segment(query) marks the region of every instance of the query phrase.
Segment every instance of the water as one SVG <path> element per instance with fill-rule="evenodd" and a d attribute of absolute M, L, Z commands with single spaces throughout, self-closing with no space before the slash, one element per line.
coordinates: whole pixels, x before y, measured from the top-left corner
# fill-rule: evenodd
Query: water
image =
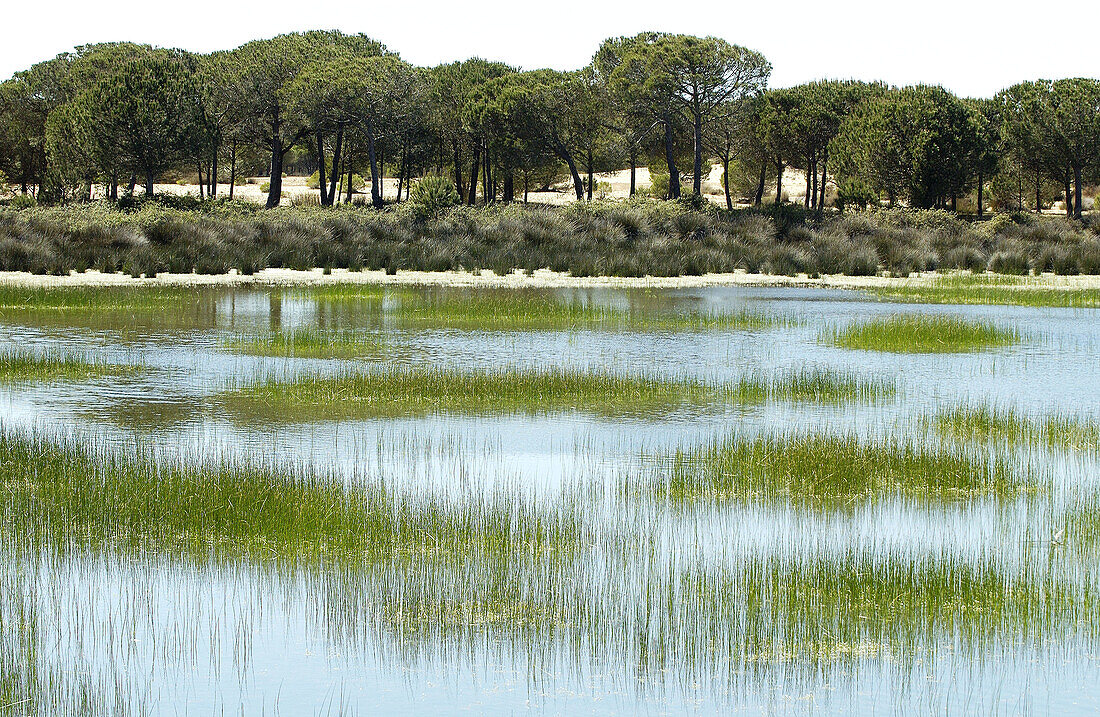
<path fill-rule="evenodd" d="M 0 343 L 81 352 L 110 361 L 144 363 L 149 370 L 125 377 L 0 388 L 0 413 L 4 427 L 51 432 L 122 446 L 138 443 L 198 461 L 227 456 L 338 471 L 350 483 L 375 480 L 409 494 L 463 502 L 506 492 L 546 510 L 580 499 L 595 544 L 570 579 L 586 583 L 584 597 L 606 607 L 604 591 L 631 606 L 652 576 L 683 567 L 736 565 L 750 558 L 796 559 L 862 552 L 885 559 L 945 558 L 965 566 L 992 559 L 1014 570 L 1034 561 L 1034 546 L 1046 543 L 1071 500 L 1092 501 L 1097 466 L 1090 453 L 1005 448 L 1049 485 L 1037 495 L 944 502 L 888 499 L 839 507 L 749 502 L 674 508 L 623 495 L 620 487 L 647 469 L 644 456 L 737 433 L 841 433 L 938 441 L 921 421 L 933 411 L 960 403 L 997 405 L 1031 416 L 1062 415 L 1096 419 L 1100 396 L 1100 311 L 1015 307 L 912 306 L 870 302 L 857 293 L 819 290 L 706 288 L 675 291 L 568 291 L 562 298 L 649 310 L 762 311 L 791 320 L 782 327 L 747 331 L 492 331 L 406 328 L 387 315 L 278 290 L 206 291 L 199 310 L 125 320 L 29 315 L 0 324 Z M 1041 639 L 1015 640 L 1012 628 L 967 645 L 949 625 L 936 626 L 937 649 L 887 650 L 869 644 L 845 657 L 810 663 L 798 656 L 752 668 L 723 659 L 718 649 L 684 648 L 689 663 L 643 664 L 624 632 L 596 621 L 545 632 L 500 623 L 406 632 L 380 618 L 381 604 L 411 577 L 392 565 L 354 574 L 318 567 L 286 570 L 249 562 L 199 564 L 170 556 L 44 554 L 37 560 L 7 556 L 5 565 L 35 586 L 25 592 L 40 614 L 38 660 L 64 689 L 109 696 L 99 710 L 159 714 L 498 714 L 923 713 L 1093 714 L 1100 706 L 1100 646 L 1092 638 L 1055 631 Z M 415 366 L 578 367 L 730 381 L 746 375 L 805 368 L 831 368 L 897 383 L 898 397 L 870 404 L 725 406 L 615 419 L 590 415 L 442 416 L 361 421 L 288 423 L 275 416 L 245 420 L 221 414 L 211 396 L 241 378 L 375 367 L 379 361 Z M 970 355 L 892 354 L 831 349 L 818 339 L 828 327 L 900 312 L 942 313 L 986 319 L 1024 334 L 1020 345 Z M 389 346 L 381 359 L 343 361 L 234 356 L 222 344 L 243 333 L 306 327 L 385 331 Z M 429 579 L 466 579 L 452 568 Z"/>

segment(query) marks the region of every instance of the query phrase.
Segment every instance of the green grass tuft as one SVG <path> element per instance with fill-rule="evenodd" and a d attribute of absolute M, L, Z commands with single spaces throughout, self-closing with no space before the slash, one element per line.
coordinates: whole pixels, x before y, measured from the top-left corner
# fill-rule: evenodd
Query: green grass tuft
<path fill-rule="evenodd" d="M 766 381 L 768 393 L 772 399 L 808 403 L 831 404 L 851 402 L 871 402 L 894 397 L 897 393 L 896 382 L 879 379 L 866 379 L 854 373 L 822 369 L 802 369 L 782 374 Z"/>
<path fill-rule="evenodd" d="M 1016 329 L 1002 329 L 986 321 L 970 321 L 955 317 L 912 315 L 898 315 L 861 323 L 855 323 L 826 333 L 821 337 L 824 342 L 840 348 L 901 353 L 948 353 L 971 352 L 1017 344 L 1021 339 Z"/>
<path fill-rule="evenodd" d="M 303 468 L 282 470 L 229 461 L 211 467 L 160 461 L 136 447 L 115 451 L 83 447 L 75 442 L 0 432 L 0 463 L 4 464 L 2 516 L 8 539 L 28 541 L 31 546 L 61 549 L 78 545 L 99 549 L 148 550 L 171 555 L 247 557 L 263 560 L 329 559 L 357 563 L 414 555 L 441 554 L 498 557 L 513 550 L 534 550 L 569 544 L 575 526 L 569 517 L 544 518 L 522 504 L 503 499 L 458 505 L 398 498 L 381 487 L 348 487 L 340 477 L 315 473 Z"/>
<path fill-rule="evenodd" d="M 75 355 L 54 352 L 38 353 L 22 349 L 10 349 L 0 354 L 0 382 L 10 383 L 14 382 L 53 381 L 57 380 L 80 381 L 111 375 L 118 375 L 137 371 L 138 367 L 105 363 L 98 361 L 90 361 Z"/>
<path fill-rule="evenodd" d="M 749 376 L 729 385 L 699 380 L 598 372 L 568 368 L 465 371 L 445 368 L 387 368 L 373 372 L 346 371 L 336 375 L 308 374 L 292 380 L 264 379 L 231 388 L 217 395 L 216 400 L 234 415 L 284 421 L 379 418 L 439 414 L 495 415 L 583 412 L 604 416 L 637 416 L 689 407 L 699 409 L 726 404 L 753 405 L 773 400 L 828 403 L 876 400 L 894 395 L 894 385 L 829 371 L 792 372 L 775 377 Z"/>
<path fill-rule="evenodd" d="M 337 286 L 312 288 L 298 292 L 301 296 L 320 301 L 380 303 L 387 299 L 393 301 L 385 308 L 401 325 L 414 328 L 451 328 L 469 330 L 522 331 L 590 329 L 653 331 L 757 330 L 784 325 L 786 320 L 760 312 L 744 311 L 731 313 L 709 312 L 692 312 L 678 313 L 628 309 L 577 301 L 562 300 L 547 292 L 510 289 L 470 289 L 429 292 L 407 288 L 383 290 L 378 287 Z"/>
<path fill-rule="evenodd" d="M 654 475 L 646 481 L 645 491 L 670 501 L 721 501 L 756 499 L 830 503 L 856 501 L 896 495 L 948 499 L 987 495 L 1013 496 L 1027 489 L 1007 463 L 959 451 L 918 447 L 896 441 L 864 443 L 852 436 L 808 436 L 730 437 L 699 448 L 683 449 L 656 460 Z"/>
<path fill-rule="evenodd" d="M 718 399 L 719 389 L 714 385 L 696 380 L 655 378 L 572 369 L 529 370 L 525 369 L 480 370 L 471 372 L 441 368 L 392 368 L 366 373 L 348 371 L 337 375 L 307 375 L 292 381 L 262 380 L 219 393 L 217 400 L 235 415 L 276 417 L 280 420 L 347 419 L 427 415 L 435 413 L 480 414 L 522 413 L 532 414 L 577 411 L 606 415 L 621 415 L 694 405 L 703 405 Z"/>
<path fill-rule="evenodd" d="M 359 332 L 310 329 L 296 329 L 291 331 L 279 331 L 259 336 L 243 336 L 224 342 L 223 346 L 232 351 L 253 356 L 284 356 L 288 357 L 346 359 L 381 355 L 385 344 L 381 336 Z"/>
<path fill-rule="evenodd" d="M 1094 449 L 1100 446 L 1100 424 L 1092 420 L 1084 420 L 1067 416 L 1052 416 L 1041 419 L 1031 419 L 1011 410 L 982 405 L 977 407 L 959 406 L 936 414 L 931 421 L 937 433 L 957 439 L 982 442 L 1003 441 L 1014 444 L 1035 445 L 1046 445 L 1059 448 Z"/>
<path fill-rule="evenodd" d="M 882 300 L 909 303 L 974 305 L 1004 305 L 1065 308 L 1100 308 L 1100 289 L 1074 286 L 1070 283 L 1043 276 L 1029 277 L 1006 275 L 972 275 L 963 274 L 938 278 L 930 284 L 880 288 L 870 292 Z"/>

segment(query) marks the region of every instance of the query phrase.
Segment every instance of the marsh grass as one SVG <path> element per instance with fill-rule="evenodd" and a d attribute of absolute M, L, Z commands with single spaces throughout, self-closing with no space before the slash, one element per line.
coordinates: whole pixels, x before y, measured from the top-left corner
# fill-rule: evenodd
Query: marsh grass
<path fill-rule="evenodd" d="M 435 291 L 414 290 L 409 288 L 384 289 L 376 286 L 336 286 L 311 288 L 297 294 L 317 301 L 378 304 L 388 300 L 386 310 L 400 325 L 412 328 L 445 328 L 492 331 L 540 331 L 585 329 L 654 331 L 759 330 L 786 325 L 788 320 L 761 312 L 743 311 L 726 313 L 689 311 L 683 312 L 640 310 L 597 304 L 590 301 L 563 300 L 548 292 L 517 289 L 474 289 Z"/>
<path fill-rule="evenodd" d="M 262 561 L 331 561 L 354 564 L 413 556 L 502 557 L 517 551 L 565 550 L 574 541 L 576 524 L 567 513 L 547 518 L 512 498 L 457 504 L 404 500 L 379 487 L 349 487 L 339 478 L 301 469 L 279 469 L 229 461 L 208 468 L 183 461 L 161 461 L 137 446 L 122 450 L 90 449 L 71 441 L 0 432 L 5 539 L 39 548 L 62 550 L 83 546 L 96 550 L 150 551 L 164 555 L 245 557 Z"/>
<path fill-rule="evenodd" d="M 0 286 L 0 322 L 25 323 L 42 326 L 83 326 L 126 331 L 135 329 L 208 328 L 215 326 L 219 300 L 228 293 L 224 289 L 208 287 L 131 286 L 109 286 L 52 288 Z"/>
<path fill-rule="evenodd" d="M 961 274 L 936 278 L 931 284 L 890 287 L 871 290 L 871 294 L 883 300 L 907 303 L 977 305 L 1004 305 L 1065 308 L 1100 308 L 1100 289 L 1077 287 L 1056 283 L 1048 277 L 1042 276 L 1029 277 L 1008 275 Z"/>
<path fill-rule="evenodd" d="M 963 405 L 939 412 L 932 417 L 931 422 L 936 431 L 942 435 L 964 441 L 988 442 L 1003 441 L 1011 444 L 1030 445 L 1044 445 L 1056 448 L 1089 449 L 1094 450 L 1100 447 L 1100 424 L 1093 420 L 1057 415 L 1036 419 L 1027 417 L 1013 410 L 984 405 L 974 406 Z"/>
<path fill-rule="evenodd" d="M 161 286 L 144 287 L 124 286 L 78 286 L 58 288 L 24 287 L 2 285 L 0 289 L 0 316 L 20 312 L 51 312 L 64 313 L 97 312 L 146 312 L 168 309 L 194 300 L 208 289 Z"/>
<path fill-rule="evenodd" d="M 384 352 L 385 343 L 381 335 L 348 330 L 330 330 L 302 328 L 288 331 L 278 331 L 267 334 L 241 336 L 224 342 L 223 346 L 232 351 L 246 355 L 309 358 L 347 359 L 379 356 Z"/>
<path fill-rule="evenodd" d="M 1061 528 L 1056 543 L 1064 542 L 1079 554 L 1090 556 L 1093 562 L 1096 558 L 1096 551 L 1100 549 L 1100 504 L 1094 494 L 1073 504 L 1062 517 L 1060 523 Z"/>
<path fill-rule="evenodd" d="M 308 374 L 293 381 L 261 380 L 224 391 L 215 399 L 237 416 L 266 416 L 276 420 L 343 419 L 411 416 L 438 413 L 474 414 L 541 413 L 576 411 L 605 415 L 620 415 L 705 405 L 719 398 L 719 388 L 713 384 L 697 380 L 661 378 L 563 368 L 535 370 L 517 368 L 469 371 L 442 368 L 413 368 L 391 367 L 371 372 L 346 371 L 337 375 Z"/>
<path fill-rule="evenodd" d="M 911 445 L 902 441 L 862 442 L 853 436 L 811 435 L 784 435 L 747 438 L 735 435 L 701 447 L 684 449 L 653 459 L 653 474 L 642 480 L 641 490 L 657 498 L 674 502 L 754 500 L 774 500 L 825 505 L 878 499 L 893 495 L 950 500 L 989 495 L 1009 497 L 1031 490 L 1006 461 L 960 451 Z M 628 484 L 626 489 L 632 493 L 637 488 Z"/>
<path fill-rule="evenodd" d="M 984 650 L 996 645 L 1037 645 L 1079 634 L 1094 639 L 1097 631 L 1087 618 L 1098 614 L 1096 585 L 1068 580 L 1044 566 L 1014 570 L 990 557 L 971 562 L 950 555 L 909 558 L 850 549 L 845 552 L 796 558 L 769 557 L 751 558 L 733 570 L 689 570 L 662 592 L 679 616 L 671 619 L 685 626 L 713 634 L 717 643 L 732 651 L 734 667 L 760 661 L 824 664 L 892 654 L 892 659 L 920 660 L 938 648 Z M 691 636 L 671 634 L 669 644 L 690 644 Z"/>
<path fill-rule="evenodd" d="M 438 414 L 492 415 L 580 412 L 603 416 L 641 416 L 687 408 L 706 411 L 722 404 L 753 405 L 773 401 L 835 403 L 878 400 L 894 395 L 894 385 L 884 381 L 864 379 L 852 374 L 820 370 L 791 372 L 771 377 L 753 374 L 728 385 L 710 381 L 563 368 L 475 370 L 389 367 L 369 372 L 344 371 L 335 375 L 308 373 L 293 380 L 263 379 L 232 387 L 216 395 L 215 400 L 237 417 L 284 421 L 381 418 Z"/>
<path fill-rule="evenodd" d="M 728 564 L 693 563 L 676 568 L 631 555 L 637 562 L 585 568 L 583 562 L 561 571 L 551 566 L 495 574 L 487 571 L 424 575 L 406 570 L 385 575 L 386 592 L 374 604 L 353 578 L 325 590 L 339 595 L 340 610 L 333 634 L 364 628 L 364 616 L 375 615 L 385 638 L 411 654 L 452 654 L 478 644 L 511 645 L 537 659 L 562 659 L 561 649 L 574 661 L 614 672 L 626 669 L 633 677 L 663 681 L 671 675 L 713 687 L 740 684 L 756 688 L 799 673 L 811 682 L 848 673 L 872 660 L 915 665 L 942 652 L 976 657 L 993 649 L 1044 648 L 1073 638 L 1096 639 L 1100 604 L 1093 576 L 1069 576 L 1042 560 L 1033 565 L 1010 567 L 992 555 L 970 560 L 951 554 L 906 555 L 856 548 L 833 552 L 816 551 L 799 556 L 754 555 Z M 355 634 L 340 636 L 354 644 Z"/>
<path fill-rule="evenodd" d="M 757 380 L 767 386 L 768 396 L 773 399 L 807 403 L 832 404 L 851 402 L 871 402 L 892 398 L 897 394 L 896 382 L 878 378 L 867 378 L 853 372 L 845 372 L 826 369 L 798 369 L 769 378 Z"/>
<path fill-rule="evenodd" d="M 51 381 L 63 380 L 68 381 L 82 381 L 109 375 L 122 375 L 136 372 L 140 369 L 135 366 L 111 364 L 95 360 L 89 360 L 73 354 L 50 351 L 41 353 L 15 348 L 0 352 L 0 383 Z"/>
<path fill-rule="evenodd" d="M 846 349 L 901 353 L 951 353 L 974 352 L 993 348 L 1011 346 L 1020 342 L 1021 338 L 1018 330 L 1000 328 L 987 321 L 971 321 L 956 317 L 915 315 L 898 315 L 853 324 L 825 332 L 821 338 L 827 344 Z"/>

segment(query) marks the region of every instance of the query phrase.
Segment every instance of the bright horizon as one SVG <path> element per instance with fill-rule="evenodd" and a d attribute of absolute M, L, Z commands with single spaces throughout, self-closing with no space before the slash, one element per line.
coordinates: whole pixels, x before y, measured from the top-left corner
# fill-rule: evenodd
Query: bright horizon
<path fill-rule="evenodd" d="M 670 14 L 667 3 L 650 0 L 583 5 L 584 14 L 567 11 L 566 6 L 526 6 L 494 0 L 486 0 L 474 6 L 462 2 L 374 3 L 369 7 L 325 0 L 310 2 L 231 3 L 196 0 L 172 5 L 172 13 L 158 13 L 156 4 L 140 4 L 125 12 L 104 12 L 103 4 L 57 0 L 45 14 L 41 4 L 20 4 L 5 9 L 6 40 L 0 47 L 0 79 L 81 44 L 124 40 L 202 52 L 233 48 L 247 41 L 297 30 L 329 29 L 368 34 L 415 64 L 427 66 L 478 56 L 526 68 L 575 69 L 586 64 L 604 38 L 652 30 L 716 36 L 762 52 L 773 64 L 771 87 L 784 87 L 822 78 L 881 80 L 893 85 L 940 84 L 962 96 L 989 96 L 1011 84 L 1028 79 L 1100 75 L 1100 44 L 1069 40 L 1063 26 L 1076 18 L 1086 26 L 1097 21 L 1091 5 L 1075 0 L 1060 5 L 1055 13 L 1037 14 L 1021 4 L 1004 3 L 995 11 L 984 10 L 981 4 L 928 0 L 917 15 L 865 0 L 829 3 L 792 0 L 778 13 L 765 2 L 741 7 L 699 4 L 704 12 Z"/>

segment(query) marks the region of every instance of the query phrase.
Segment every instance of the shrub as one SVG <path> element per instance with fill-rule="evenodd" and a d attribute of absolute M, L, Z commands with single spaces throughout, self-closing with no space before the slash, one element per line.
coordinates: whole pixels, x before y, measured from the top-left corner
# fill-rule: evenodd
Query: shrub
<path fill-rule="evenodd" d="M 291 205 L 268 211 L 251 202 L 165 196 L 63 206 L 16 209 L 0 206 L 0 269 L 45 273 L 94 268 L 110 272 L 215 272 L 234 267 L 252 272 L 266 267 L 311 268 L 491 269 L 501 273 L 542 268 L 586 274 L 669 276 L 733 271 L 864 275 L 886 270 L 900 275 L 933 268 L 983 270 L 1023 273 L 1031 268 L 1061 273 L 1100 272 L 1100 237 L 1079 223 L 1054 217 L 1026 218 L 1027 223 L 997 219 L 997 230 L 990 232 L 991 221 L 975 227 L 943 211 L 883 210 L 829 216 L 796 207 L 696 211 L 682 203 L 638 199 L 575 204 L 554 208 L 517 205 L 463 207 L 449 180 L 429 177 L 413 188 L 412 201 L 378 211 L 343 205 L 321 209 L 315 193 L 299 197 Z"/>
<path fill-rule="evenodd" d="M 409 206 L 416 217 L 422 220 L 437 216 L 446 210 L 461 203 L 461 199 L 453 183 L 448 179 L 438 176 L 429 176 L 423 178 L 416 183 L 410 191 Z"/>
<path fill-rule="evenodd" d="M 1017 251 L 1002 251 L 994 254 L 990 260 L 989 267 L 993 273 L 1023 275 L 1028 274 L 1030 269 L 1030 263 L 1029 258 L 1025 253 Z"/>
<path fill-rule="evenodd" d="M 17 194 L 9 201 L 9 206 L 17 210 L 26 209 L 37 207 L 38 203 L 34 195 L 27 193 L 29 194 Z"/>
<path fill-rule="evenodd" d="M 944 254 L 940 263 L 940 269 L 967 269 L 975 273 L 982 273 L 987 269 L 988 257 L 975 246 L 959 246 L 949 250 Z"/>
<path fill-rule="evenodd" d="M 838 187 L 835 206 L 842 211 L 852 208 L 864 210 L 870 206 L 878 204 L 878 196 L 871 185 L 860 179 L 845 179 Z"/>

